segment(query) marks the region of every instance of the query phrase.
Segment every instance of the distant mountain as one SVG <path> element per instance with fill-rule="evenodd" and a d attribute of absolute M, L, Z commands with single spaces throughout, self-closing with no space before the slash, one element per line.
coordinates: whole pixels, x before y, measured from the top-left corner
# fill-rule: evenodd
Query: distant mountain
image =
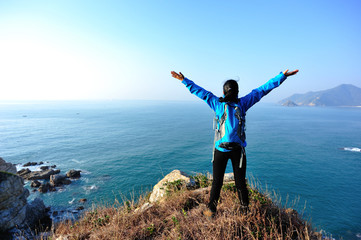
<path fill-rule="evenodd" d="M 291 96 L 280 101 L 279 103 L 283 105 L 288 105 L 287 103 L 293 102 L 297 105 L 302 106 L 361 106 L 361 89 L 353 85 L 349 84 L 344 84 L 328 90 L 314 92 L 310 92 L 303 94 L 295 94 Z"/>

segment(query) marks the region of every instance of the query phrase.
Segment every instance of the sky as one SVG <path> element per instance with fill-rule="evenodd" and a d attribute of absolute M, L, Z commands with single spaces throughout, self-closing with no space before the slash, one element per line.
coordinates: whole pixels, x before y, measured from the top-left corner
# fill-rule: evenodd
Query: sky
<path fill-rule="evenodd" d="M 119 99 L 162 100 L 191 100 L 195 99 L 179 81 L 171 77 L 170 71 L 179 71 L 199 85 L 218 96 L 222 96 L 222 84 L 228 79 L 237 79 L 240 86 L 240 95 L 244 95 L 286 69 L 299 69 L 299 73 L 289 78 L 278 88 L 265 97 L 267 102 L 276 102 L 293 94 L 329 89 L 344 83 L 361 86 L 361 1 L 355 0 L 253 1 L 202 1 L 183 0 L 179 1 L 164 0 L 144 1 L 138 0 L 128 1 L 62 0 L 54 1 L 0 0 L 0 100 L 115 100 Z"/>

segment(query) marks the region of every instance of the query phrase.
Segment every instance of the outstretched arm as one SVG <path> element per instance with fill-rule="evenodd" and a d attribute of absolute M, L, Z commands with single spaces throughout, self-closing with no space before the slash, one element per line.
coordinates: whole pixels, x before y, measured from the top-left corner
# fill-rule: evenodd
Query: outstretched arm
<path fill-rule="evenodd" d="M 175 71 L 171 71 L 172 77 L 173 77 L 181 81 L 183 81 L 184 77 L 184 76 L 181 72 L 177 73 Z M 298 69 L 290 72 L 287 72 L 290 70 L 288 69 L 283 72 L 283 73 L 286 77 L 294 75 L 299 71 Z"/>
<path fill-rule="evenodd" d="M 171 71 L 172 77 L 173 77 L 179 80 L 188 88 L 190 92 L 206 102 L 215 112 L 217 108 L 220 105 L 217 97 L 210 92 L 197 85 L 192 81 L 187 78 L 185 78 L 183 74 L 181 72 L 177 73 L 175 71 Z"/>
<path fill-rule="evenodd" d="M 280 85 L 289 76 L 295 75 L 298 71 L 299 70 L 295 70 L 288 73 L 288 69 L 286 70 L 270 80 L 263 85 L 258 88 L 254 89 L 252 92 L 241 98 L 241 102 L 244 106 L 246 111 L 252 106 L 259 101 L 260 101 L 260 99 L 266 95 L 272 90 Z"/>

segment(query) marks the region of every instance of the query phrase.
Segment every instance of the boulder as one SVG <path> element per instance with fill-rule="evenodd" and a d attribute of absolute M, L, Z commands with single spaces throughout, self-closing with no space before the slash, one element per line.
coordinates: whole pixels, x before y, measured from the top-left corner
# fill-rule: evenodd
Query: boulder
<path fill-rule="evenodd" d="M 192 179 L 185 173 L 181 171 L 177 170 L 173 170 L 172 172 L 167 175 L 153 187 L 153 190 L 150 196 L 149 201 L 151 203 L 158 201 L 162 201 L 164 196 L 165 196 L 167 188 L 167 183 L 169 182 L 173 182 L 179 180 L 183 180 L 187 188 L 195 186 L 195 181 Z"/>
<path fill-rule="evenodd" d="M 30 186 L 33 188 L 38 188 L 41 184 L 42 183 L 36 180 L 35 180 L 33 181 L 32 181 Z"/>
<path fill-rule="evenodd" d="M 68 179 L 65 179 L 61 182 L 65 185 L 67 185 L 71 184 L 72 181 Z"/>
<path fill-rule="evenodd" d="M 39 168 L 43 171 L 50 169 L 49 168 L 49 166 L 42 166 Z"/>
<path fill-rule="evenodd" d="M 43 201 L 39 198 L 36 198 L 26 206 L 26 220 L 27 224 L 31 227 L 33 227 L 38 224 L 38 221 L 46 216 L 47 216 L 46 209 L 46 208 Z"/>
<path fill-rule="evenodd" d="M 66 179 L 66 175 L 60 174 L 56 175 L 51 175 L 50 178 L 50 184 L 53 186 L 59 186 L 65 184 L 63 183 Z"/>
<path fill-rule="evenodd" d="M 24 163 L 23 167 L 33 166 L 37 165 L 37 162 L 29 162 L 25 164 Z"/>
<path fill-rule="evenodd" d="M 44 193 L 51 191 L 56 191 L 55 187 L 48 182 L 41 184 L 38 189 L 39 192 Z"/>
<path fill-rule="evenodd" d="M 225 173 L 224 176 L 224 182 L 229 182 L 234 181 L 234 173 Z"/>
<path fill-rule="evenodd" d="M 50 188 L 50 184 L 48 183 L 44 183 L 46 184 L 41 184 L 38 189 L 39 192 L 44 193 L 48 192 Z"/>
<path fill-rule="evenodd" d="M 71 169 L 73 170 L 69 170 L 66 174 L 67 177 L 70 178 L 79 178 L 81 177 L 80 172 L 82 172 L 77 170 Z"/>
<path fill-rule="evenodd" d="M 22 177 L 22 176 L 27 174 L 31 172 L 27 167 L 26 169 L 22 169 L 17 172 L 18 175 Z"/>
<path fill-rule="evenodd" d="M 0 156 L 0 171 L 5 172 L 16 174 L 16 166 L 14 164 L 5 162 L 5 160 L 3 160 Z"/>
<path fill-rule="evenodd" d="M 44 179 L 49 180 L 51 175 L 54 175 L 60 173 L 60 170 L 48 169 L 49 170 L 41 171 L 33 171 L 25 174 L 21 174 L 22 177 L 27 180 L 37 180 Z"/>

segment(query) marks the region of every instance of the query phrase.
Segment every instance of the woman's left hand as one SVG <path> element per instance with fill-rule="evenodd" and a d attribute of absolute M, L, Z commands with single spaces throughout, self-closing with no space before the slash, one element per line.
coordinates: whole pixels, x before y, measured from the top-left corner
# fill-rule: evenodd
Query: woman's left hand
<path fill-rule="evenodd" d="M 283 73 L 286 77 L 294 75 L 299 71 L 298 69 L 290 72 L 288 72 L 288 69 L 283 72 Z"/>
<path fill-rule="evenodd" d="M 184 76 L 180 71 L 179 74 L 174 71 L 171 72 L 172 76 L 173 77 L 181 81 L 183 81 L 184 77 Z"/>

